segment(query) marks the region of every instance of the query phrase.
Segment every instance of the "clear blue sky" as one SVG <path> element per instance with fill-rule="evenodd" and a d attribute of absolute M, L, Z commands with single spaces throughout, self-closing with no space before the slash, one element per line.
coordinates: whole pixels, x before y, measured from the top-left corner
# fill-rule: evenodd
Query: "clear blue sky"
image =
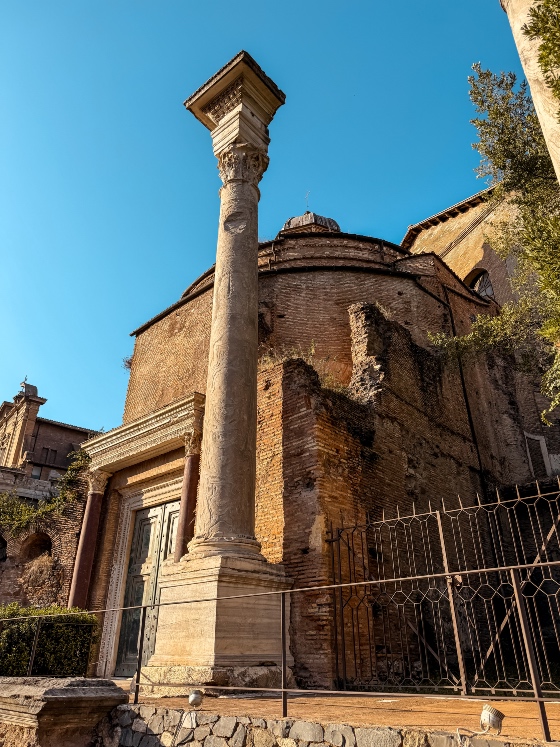
<path fill-rule="evenodd" d="M 305 211 L 305 193 L 310 190 L 310 209 L 336 219 L 344 231 L 367 234 L 399 242 L 408 226 L 483 188 L 472 172 L 477 163 L 467 81 L 471 63 L 480 60 L 486 68 L 521 71 L 507 21 L 498 0 L 357 0 L 260 1 L 128 0 L 6 0 L 0 3 L 0 320 L 0 400 L 12 398 L 25 374 L 48 401 L 41 411 L 45 417 L 105 430 L 120 424 L 128 377 L 121 360 L 133 351 L 129 332 L 179 298 L 185 287 L 214 261 L 219 181 L 208 132 L 182 106 L 182 101 L 236 53 L 246 48 L 288 96 L 271 126 L 270 166 L 261 184 L 260 236 L 272 239 L 287 218 Z"/>

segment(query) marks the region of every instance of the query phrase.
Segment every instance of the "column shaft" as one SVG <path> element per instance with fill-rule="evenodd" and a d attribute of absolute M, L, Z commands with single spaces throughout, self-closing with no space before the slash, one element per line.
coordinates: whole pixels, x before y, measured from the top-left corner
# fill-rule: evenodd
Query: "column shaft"
<path fill-rule="evenodd" d="M 186 553 L 188 544 L 194 536 L 195 515 L 199 477 L 200 457 L 200 453 L 187 453 L 185 459 L 185 464 L 181 494 L 179 515 L 174 555 L 174 562 L 179 562 Z"/>
<path fill-rule="evenodd" d="M 229 549 L 234 551 L 231 540 L 257 553 L 259 548 L 254 537 L 254 520 L 256 465 L 256 417 L 258 326 L 258 188 L 247 178 L 228 179 L 221 171 L 225 184 L 222 189 L 213 300 L 213 308 L 202 451 L 201 473 L 195 535 L 192 550 L 202 543 L 209 547 L 227 541 Z M 244 160 L 253 156 L 252 152 L 235 147 L 235 157 Z"/>
<path fill-rule="evenodd" d="M 67 606 L 86 608 L 93 564 L 105 486 L 110 475 L 102 472 L 97 472 L 90 476 L 90 488 L 85 509 L 74 568 L 71 587 Z"/>

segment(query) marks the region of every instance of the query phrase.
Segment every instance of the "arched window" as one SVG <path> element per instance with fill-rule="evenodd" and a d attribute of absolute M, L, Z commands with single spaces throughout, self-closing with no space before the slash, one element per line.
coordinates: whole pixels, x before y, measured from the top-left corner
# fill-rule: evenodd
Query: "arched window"
<path fill-rule="evenodd" d="M 7 557 L 7 541 L 0 534 L 0 562 L 2 562 L 6 561 Z"/>
<path fill-rule="evenodd" d="M 21 560 L 24 562 L 28 562 L 46 553 L 51 554 L 52 550 L 52 542 L 49 536 L 41 532 L 38 532 L 29 536 L 23 543 L 21 549 Z"/>
<path fill-rule="evenodd" d="M 478 269 L 474 271 L 465 279 L 465 283 L 473 290 L 478 293 L 481 297 L 495 300 L 494 290 L 490 278 L 489 273 L 485 270 Z"/>

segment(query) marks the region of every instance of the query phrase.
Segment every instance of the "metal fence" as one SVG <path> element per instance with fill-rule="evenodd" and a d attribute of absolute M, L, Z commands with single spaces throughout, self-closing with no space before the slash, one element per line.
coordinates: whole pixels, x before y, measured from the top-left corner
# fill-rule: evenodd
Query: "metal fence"
<path fill-rule="evenodd" d="M 541 492 L 538 486 L 535 494 L 502 499 L 498 493 L 496 502 L 436 510 L 333 530 L 331 542 L 334 580 L 338 587 L 335 594 L 336 678 L 340 689 L 372 691 L 435 692 L 507 697 L 533 694 L 539 697 L 560 695 L 560 614 L 558 593 L 560 589 L 560 491 Z"/>
<path fill-rule="evenodd" d="M 273 688 L 213 686 L 222 691 L 260 690 L 280 696 L 282 717 L 288 714 L 288 697 L 295 694 L 364 696 L 365 691 L 399 696 L 444 694 L 449 697 L 482 697 L 492 700 L 508 698 L 534 701 L 538 706 L 544 740 L 551 741 L 544 701 L 560 697 L 560 617 L 557 598 L 560 587 L 560 489 L 522 497 L 518 494 L 505 500 L 448 510 L 441 509 L 331 531 L 333 583 L 285 591 L 220 597 L 226 599 L 280 594 L 279 616 L 281 687 Z M 331 593 L 333 655 L 335 664 L 335 680 L 332 689 L 288 688 L 288 595 Z M 122 613 L 135 610 L 140 622 L 133 701 L 138 703 L 143 686 L 142 666 L 147 617 L 158 607 L 205 602 L 211 599 L 197 599 L 119 608 Z M 29 673 L 36 655 L 37 638 L 30 653 Z M 157 683 L 161 686 L 185 688 L 185 684 Z M 100 616 L 112 610 L 93 611 Z"/>

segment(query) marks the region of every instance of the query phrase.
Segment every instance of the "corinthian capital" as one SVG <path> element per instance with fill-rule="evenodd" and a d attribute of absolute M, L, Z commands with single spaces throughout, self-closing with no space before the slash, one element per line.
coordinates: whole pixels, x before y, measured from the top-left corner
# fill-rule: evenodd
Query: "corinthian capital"
<path fill-rule="evenodd" d="M 268 165 L 269 159 L 264 151 L 251 145 L 243 143 L 233 143 L 220 153 L 218 159 L 218 167 L 221 179 L 224 185 L 231 181 L 247 181 L 257 187 Z"/>
<path fill-rule="evenodd" d="M 186 434 L 185 439 L 185 455 L 188 456 L 202 453 L 201 450 L 202 435 L 201 431 L 197 429 L 193 429 L 190 433 Z"/>
<path fill-rule="evenodd" d="M 103 493 L 108 481 L 112 474 L 101 470 L 94 470 L 89 472 L 87 476 L 89 488 L 89 493 Z"/>

